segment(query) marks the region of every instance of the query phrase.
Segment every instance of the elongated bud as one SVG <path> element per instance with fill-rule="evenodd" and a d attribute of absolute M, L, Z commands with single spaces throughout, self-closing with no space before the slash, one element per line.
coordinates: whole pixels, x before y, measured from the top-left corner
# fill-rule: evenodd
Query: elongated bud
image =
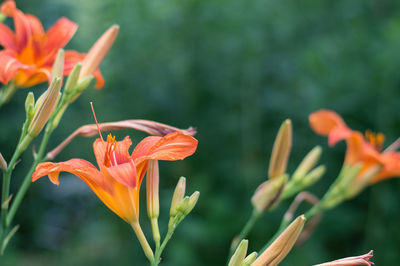
<path fill-rule="evenodd" d="M 185 211 L 184 212 L 185 215 L 188 215 L 193 209 L 197 203 L 198 199 L 199 199 L 200 193 L 199 191 L 195 191 L 189 198 L 188 206 L 187 207 Z"/>
<path fill-rule="evenodd" d="M 56 58 L 53 65 L 52 72 L 52 80 L 56 78 L 61 78 L 61 80 L 63 76 L 64 64 L 64 50 L 62 49 L 60 49 L 57 54 Z"/>
<path fill-rule="evenodd" d="M 373 256 L 373 251 L 372 249 L 369 253 L 359 256 L 349 257 L 333 261 L 316 265 L 313 266 L 347 266 L 362 265 L 366 265 L 370 266 L 374 264 L 373 262 L 369 261 Z"/>
<path fill-rule="evenodd" d="M 324 165 L 320 165 L 311 171 L 303 178 L 301 182 L 301 186 L 304 188 L 306 188 L 312 185 L 316 182 L 324 175 L 326 171 L 326 167 Z"/>
<path fill-rule="evenodd" d="M 80 74 L 80 79 L 87 76 L 92 75 L 93 73 L 98 67 L 113 44 L 115 40 L 119 30 L 119 25 L 113 25 L 105 32 L 103 34 L 96 42 L 89 51 L 82 63 L 82 68 Z"/>
<path fill-rule="evenodd" d="M 376 176 L 381 170 L 383 165 L 375 164 L 362 171 L 355 179 L 347 189 L 346 192 L 346 198 L 351 198 L 357 195 L 367 186 L 368 186 L 372 178 Z"/>
<path fill-rule="evenodd" d="M 242 264 L 242 266 L 249 266 L 254 262 L 257 257 L 258 253 L 257 255 L 257 252 L 253 252 L 247 256 L 244 260 Z"/>
<path fill-rule="evenodd" d="M 71 94 L 77 85 L 79 77 L 81 70 L 82 65 L 81 63 L 77 63 L 72 70 L 69 75 L 66 82 L 64 89 L 64 94 L 69 95 Z"/>
<path fill-rule="evenodd" d="M 61 82 L 61 78 L 57 77 L 51 83 L 49 87 L 46 91 L 40 98 L 37 102 L 35 108 L 35 113 L 33 118 L 30 124 L 28 129 L 28 133 L 32 138 L 37 136 L 41 131 L 52 113 L 55 108 L 58 101 L 60 90 Z"/>
<path fill-rule="evenodd" d="M 183 215 L 185 215 L 185 213 L 189 206 L 189 200 L 190 200 L 189 196 L 185 196 L 180 202 L 179 201 L 176 207 L 177 214 L 179 214 L 179 213 Z"/>
<path fill-rule="evenodd" d="M 5 159 L 4 158 L 0 152 L 0 169 L 6 170 L 7 168 L 7 163 Z"/>
<path fill-rule="evenodd" d="M 147 178 L 146 176 L 147 184 L 146 190 L 147 194 L 147 209 L 148 215 L 150 219 L 159 217 L 159 170 L 158 161 L 156 160 L 149 160 L 147 170 Z"/>
<path fill-rule="evenodd" d="M 245 257 L 247 253 L 248 245 L 248 241 L 247 239 L 243 239 L 238 246 L 236 250 L 230 260 L 228 266 L 241 266 Z"/>
<path fill-rule="evenodd" d="M 34 115 L 34 109 L 35 101 L 34 96 L 32 92 L 29 92 L 27 96 L 25 101 L 25 105 L 26 117 L 29 122 L 33 117 Z"/>
<path fill-rule="evenodd" d="M 186 183 L 186 179 L 185 177 L 181 177 L 178 182 L 176 187 L 174 191 L 173 197 L 171 202 L 170 215 L 171 217 L 176 216 L 177 212 L 177 204 L 181 202 L 183 198 L 185 193 Z"/>
<path fill-rule="evenodd" d="M 258 212 L 262 212 L 267 209 L 271 207 L 275 202 L 278 202 L 284 187 L 289 176 L 285 174 L 278 177 L 269 180 L 261 184 L 256 190 L 254 194 L 251 199 L 252 205 Z"/>
<path fill-rule="evenodd" d="M 273 178 L 277 176 L 280 176 L 285 173 L 288 160 L 291 148 L 292 142 L 292 126 L 291 121 L 288 119 L 282 123 L 274 143 L 269 166 L 269 178 Z"/>
<path fill-rule="evenodd" d="M 320 146 L 316 146 L 308 153 L 299 165 L 293 174 L 293 178 L 292 176 L 293 181 L 297 181 L 303 177 L 315 166 L 318 161 L 320 157 L 322 152 L 322 148 Z"/>
<path fill-rule="evenodd" d="M 301 215 L 294 220 L 278 237 L 254 262 L 252 266 L 277 265 L 285 258 L 292 248 L 300 234 L 304 226 L 306 219 L 304 215 Z"/>

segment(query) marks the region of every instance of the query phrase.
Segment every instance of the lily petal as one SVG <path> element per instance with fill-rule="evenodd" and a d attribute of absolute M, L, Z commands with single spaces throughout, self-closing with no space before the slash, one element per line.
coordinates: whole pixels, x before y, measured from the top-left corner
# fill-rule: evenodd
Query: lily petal
<path fill-rule="evenodd" d="M 135 160 L 135 164 L 137 165 L 146 160 L 169 160 L 167 161 L 176 160 L 181 160 L 193 154 L 196 150 L 198 141 L 190 135 L 183 134 L 182 132 L 176 131 L 178 132 L 171 133 L 163 137 L 153 137 L 155 136 L 148 137 L 143 140 L 137 145 L 132 154 L 132 158 Z"/>
<path fill-rule="evenodd" d="M 11 29 L 5 25 L 1 23 L 0 24 L 0 45 L 7 49 L 15 50 L 16 49 L 15 36 Z"/>
<path fill-rule="evenodd" d="M 21 69 L 27 69 L 28 67 L 20 62 L 16 59 L 14 54 L 9 50 L 2 50 L 4 51 L 0 51 L 0 82 L 4 84 L 6 84 L 11 80 L 13 79 L 17 72 Z"/>

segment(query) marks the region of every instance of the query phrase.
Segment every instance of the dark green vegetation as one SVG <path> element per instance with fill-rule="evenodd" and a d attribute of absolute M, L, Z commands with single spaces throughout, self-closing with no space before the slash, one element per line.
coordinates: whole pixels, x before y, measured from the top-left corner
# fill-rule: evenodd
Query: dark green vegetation
<path fill-rule="evenodd" d="M 400 135 L 400 2 L 393 0 L 327 0 L 151 0 L 53 1 L 18 1 L 17 6 L 26 12 L 36 14 L 47 28 L 61 16 L 66 16 L 80 25 L 77 33 L 67 48 L 84 52 L 109 25 L 116 23 L 121 26 L 117 41 L 101 67 L 107 85 L 100 92 L 90 88 L 69 108 L 49 147 L 54 147 L 76 128 L 94 121 L 88 103 L 93 100 L 98 119 L 102 122 L 137 118 L 154 120 L 180 127 L 196 126 L 198 130 L 199 147 L 195 155 L 181 162 L 161 163 L 161 233 L 165 235 L 170 199 L 175 185 L 181 175 L 187 176 L 188 192 L 201 191 L 200 202 L 179 228 L 165 251 L 163 265 L 224 265 L 232 236 L 239 232 L 251 212 L 250 197 L 258 185 L 266 179 L 269 155 L 276 132 L 284 119 L 291 118 L 294 126 L 294 143 L 288 170 L 293 171 L 304 155 L 315 145 L 322 144 L 324 150 L 321 162 L 327 165 L 328 173 L 310 190 L 321 197 L 339 171 L 344 157 L 345 144 L 329 149 L 326 139 L 315 135 L 308 126 L 308 114 L 320 108 L 334 109 L 341 114 L 353 129 L 385 132 L 388 145 Z M 17 235 L 11 242 L 1 265 L 97 265 L 146 265 L 146 260 L 130 227 L 104 206 L 82 181 L 65 173 L 58 188 L 44 178 L 33 184 L 15 220 L 21 227 Z M 325 214 L 319 226 L 304 245 L 295 248 L 281 265 L 307 265 L 375 250 L 374 262 L 378 265 L 390 265 L 400 260 L 400 195 L 400 180 L 392 178 L 369 188 L 356 198 Z M 7 160 L 15 147 L 21 124 L 24 120 L 23 105 L 28 90 L 20 90 L 0 112 L 0 150 Z M 284 202 L 279 208 L 259 221 L 250 236 L 250 250 L 258 250 L 274 233 L 289 202 Z M 94 139 L 77 138 L 55 161 L 79 157 L 94 161 L 91 145 Z M 12 181 L 14 186 L 23 178 L 32 156 L 27 152 L 18 166 Z M 141 209 L 142 226 L 152 244 L 144 203 Z M 145 135 L 126 130 L 116 134 L 120 138 L 129 133 L 135 144 Z M 44 85 L 33 90 L 36 96 L 43 91 Z M 146 200 L 143 186 L 142 203 Z"/>

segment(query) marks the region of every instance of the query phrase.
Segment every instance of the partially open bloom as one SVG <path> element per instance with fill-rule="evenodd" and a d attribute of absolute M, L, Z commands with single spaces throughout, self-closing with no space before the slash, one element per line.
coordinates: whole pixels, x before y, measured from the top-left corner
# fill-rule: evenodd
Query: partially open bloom
<path fill-rule="evenodd" d="M 64 162 L 56 163 L 48 162 L 39 164 L 36 169 L 32 177 L 32 182 L 43 176 L 48 175 L 50 180 L 55 184 L 59 184 L 59 173 L 63 171 L 74 174 L 88 184 L 89 186 L 105 205 L 127 222 L 131 224 L 138 222 L 139 208 L 139 192 L 142 181 L 146 171 L 149 160 L 180 160 L 193 154 L 197 147 L 197 140 L 192 137 L 181 132 L 174 132 L 163 137 L 151 136 L 144 139 L 136 146 L 131 155 L 128 151 L 131 145 L 131 140 L 127 137 L 121 141 L 115 141 L 115 137 L 108 136 L 107 141 L 98 138 L 94 143 L 93 147 L 99 170 L 89 162 L 81 159 L 74 159 Z"/>
<path fill-rule="evenodd" d="M 345 162 L 354 165 L 361 162 L 362 167 L 356 178 L 356 180 L 363 176 L 363 173 L 376 166 L 382 166 L 377 173 L 370 178 L 369 183 L 375 183 L 384 179 L 397 176 L 400 176 L 400 152 L 389 150 L 382 151 L 384 137 L 382 133 L 376 134 L 367 131 L 365 137 L 359 132 L 349 128 L 338 114 L 329 110 L 320 110 L 313 113 L 309 116 L 311 128 L 317 133 L 324 136 L 328 136 L 328 142 L 331 147 L 341 140 L 346 140 L 347 148 Z"/>
<path fill-rule="evenodd" d="M 21 10 L 17 9 L 14 0 L 7 0 L 1 5 L 0 10 L 3 14 L 13 18 L 14 24 L 15 32 L 5 25 L 0 23 L 0 45 L 5 49 L 0 52 L 0 82 L 7 85 L 12 79 L 17 87 L 29 87 L 47 81 L 51 82 L 51 70 L 58 51 L 66 45 L 75 33 L 78 26 L 74 23 L 66 18 L 61 18 L 45 32 L 39 19 L 31 14 L 24 14 Z M 77 58 L 77 53 L 73 51 L 65 51 L 65 60 L 64 75 L 68 75 L 76 63 L 83 60 L 84 54 L 80 54 Z M 99 71 L 95 70 L 94 75 L 98 81 L 97 87 L 101 87 L 104 82 Z"/>

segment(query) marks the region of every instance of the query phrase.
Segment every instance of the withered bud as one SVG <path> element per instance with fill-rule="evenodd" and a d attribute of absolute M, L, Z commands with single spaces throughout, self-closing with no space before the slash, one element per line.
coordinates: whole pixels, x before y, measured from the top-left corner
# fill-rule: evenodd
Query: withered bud
<path fill-rule="evenodd" d="M 279 176 L 285 173 L 287 164 L 291 149 L 292 141 L 292 127 L 291 120 L 287 119 L 282 124 L 280 128 L 274 143 L 270 161 L 269 168 L 269 177 L 272 178 Z"/>
<path fill-rule="evenodd" d="M 373 257 L 373 251 L 372 249 L 369 253 L 362 255 L 358 256 L 350 257 L 345 258 L 329 262 L 316 265 L 313 266 L 349 266 L 362 265 L 366 265 L 370 266 L 374 264 L 373 262 L 369 261 L 369 259 Z"/>
<path fill-rule="evenodd" d="M 122 121 L 113 122 L 105 123 L 100 123 L 99 127 L 101 131 L 112 131 L 126 129 L 133 129 L 145 132 L 151 135 L 158 136 L 162 136 L 176 131 L 180 131 L 186 134 L 193 136 L 196 134 L 196 130 L 190 126 L 188 129 L 181 129 L 164 124 L 148 120 L 124 120 Z M 90 137 L 98 135 L 98 129 L 96 124 L 89 124 L 81 127 L 76 130 L 66 139 L 53 150 L 47 154 L 47 157 L 52 160 L 77 136 Z"/>

